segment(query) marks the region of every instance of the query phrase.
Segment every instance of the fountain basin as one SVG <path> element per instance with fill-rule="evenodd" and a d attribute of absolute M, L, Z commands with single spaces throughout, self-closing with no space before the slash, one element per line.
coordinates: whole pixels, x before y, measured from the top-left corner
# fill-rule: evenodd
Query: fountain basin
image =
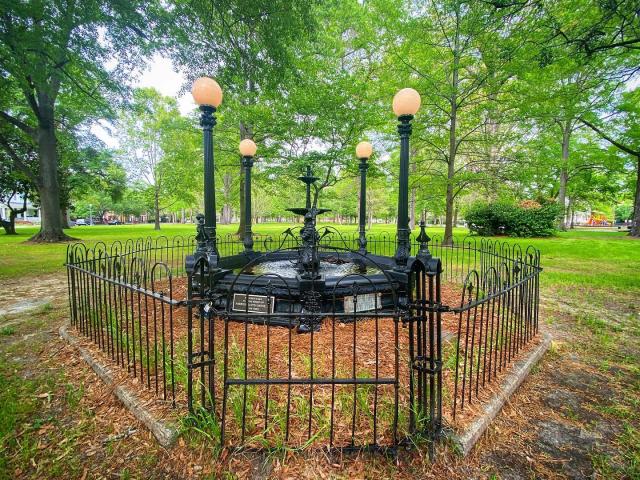
<path fill-rule="evenodd" d="M 230 319 L 292 327 L 297 327 L 305 296 L 312 290 L 318 301 L 319 311 L 342 314 L 391 311 L 394 307 L 398 283 L 389 272 L 394 266 L 393 260 L 388 257 L 344 251 L 319 252 L 320 268 L 318 277 L 312 280 L 301 277 L 296 268 L 299 253 L 296 248 L 262 254 L 251 252 L 221 258 L 218 266 L 223 270 L 210 287 L 215 299 L 214 308 L 230 312 Z M 350 318 L 346 315 L 344 321 L 354 320 L 356 316 Z"/>

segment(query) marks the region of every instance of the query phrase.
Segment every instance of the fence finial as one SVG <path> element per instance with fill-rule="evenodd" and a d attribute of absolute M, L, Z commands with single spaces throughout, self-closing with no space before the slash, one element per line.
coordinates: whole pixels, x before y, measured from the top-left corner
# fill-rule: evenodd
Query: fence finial
<path fill-rule="evenodd" d="M 426 225 L 424 220 L 420 220 L 420 233 L 416 239 L 419 243 L 419 250 L 416 256 L 423 258 L 430 259 L 432 256 L 429 250 L 428 245 L 431 239 L 426 232 Z"/>

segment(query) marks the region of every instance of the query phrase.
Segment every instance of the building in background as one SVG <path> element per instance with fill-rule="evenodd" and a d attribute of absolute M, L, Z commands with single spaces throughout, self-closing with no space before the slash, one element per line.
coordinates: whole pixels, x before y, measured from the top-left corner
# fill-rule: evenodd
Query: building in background
<path fill-rule="evenodd" d="M 33 204 L 28 198 L 26 204 L 27 208 L 25 212 L 18 214 L 16 219 L 16 223 L 26 223 L 39 224 L 41 221 L 41 209 Z M 4 203 L 0 203 L 0 216 L 2 219 L 9 220 L 10 212 L 10 207 L 16 210 L 22 209 L 24 204 L 22 196 L 17 193 L 10 201 L 10 205 Z"/>

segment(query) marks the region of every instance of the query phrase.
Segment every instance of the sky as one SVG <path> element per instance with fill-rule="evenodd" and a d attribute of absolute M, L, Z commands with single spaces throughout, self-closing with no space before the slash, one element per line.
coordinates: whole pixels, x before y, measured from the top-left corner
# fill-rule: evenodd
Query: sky
<path fill-rule="evenodd" d="M 132 85 L 136 87 L 153 87 L 163 95 L 176 98 L 178 103 L 178 107 L 182 115 L 185 115 L 195 108 L 195 104 L 189 91 L 179 94 L 184 82 L 184 77 L 181 73 L 176 71 L 170 59 L 155 54 L 147 63 L 148 67 Z M 117 139 L 113 136 L 103 127 L 99 124 L 94 124 L 91 130 L 99 138 L 110 148 L 115 148 L 118 144 Z"/>

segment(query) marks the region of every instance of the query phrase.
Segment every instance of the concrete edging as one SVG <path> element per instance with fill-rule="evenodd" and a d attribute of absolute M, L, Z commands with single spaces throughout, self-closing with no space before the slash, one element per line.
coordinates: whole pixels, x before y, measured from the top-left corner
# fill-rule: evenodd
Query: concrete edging
<path fill-rule="evenodd" d="M 551 344 L 552 338 L 550 334 L 544 332 L 542 342 L 525 358 L 518 361 L 512 366 L 511 370 L 502 381 L 500 391 L 494 395 L 486 405 L 481 416 L 472 423 L 459 435 L 451 434 L 450 438 L 463 456 L 467 456 L 487 429 L 492 420 L 496 417 L 511 396 L 523 382 L 533 367 L 541 358 L 549 348 Z"/>
<path fill-rule="evenodd" d="M 113 391 L 116 396 L 133 415 L 148 428 L 162 446 L 167 448 L 172 446 L 179 435 L 178 429 L 174 426 L 156 418 L 143 406 L 143 402 L 136 396 L 123 386 L 115 385 L 111 371 L 92 357 L 90 353 L 81 346 L 76 338 L 68 332 L 66 326 L 61 326 L 59 330 L 60 337 L 65 340 L 79 351 L 81 358 L 90 365 L 95 372 L 106 385 L 113 387 Z"/>

